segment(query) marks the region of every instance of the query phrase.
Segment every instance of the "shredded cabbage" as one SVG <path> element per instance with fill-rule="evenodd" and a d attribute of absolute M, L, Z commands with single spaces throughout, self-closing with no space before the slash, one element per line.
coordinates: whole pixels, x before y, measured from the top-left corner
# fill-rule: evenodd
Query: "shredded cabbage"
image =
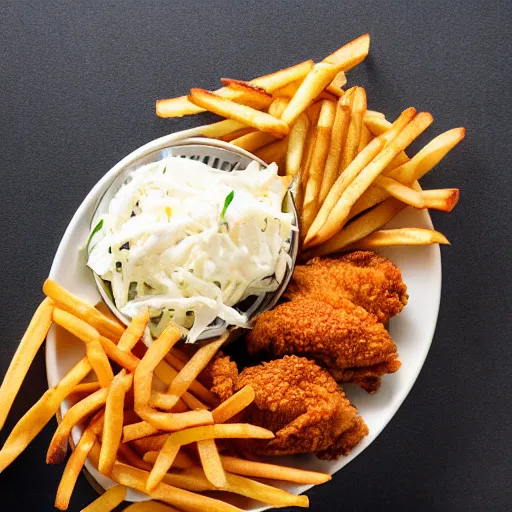
<path fill-rule="evenodd" d="M 278 176 L 275 163 L 263 169 L 254 161 L 244 170 L 229 172 L 215 170 L 200 162 L 173 157 L 136 169 L 110 202 L 108 209 L 91 232 L 88 266 L 104 280 L 110 282 L 115 304 L 123 314 L 131 318 L 146 306 L 150 310 L 152 335 L 157 336 L 171 319 L 188 330 L 187 341 L 194 342 L 204 329 L 218 317 L 231 325 L 248 326 L 248 317 L 232 306 L 252 295 L 260 296 L 277 288 L 291 262 L 288 253 L 293 217 L 281 209 L 286 188 Z"/>

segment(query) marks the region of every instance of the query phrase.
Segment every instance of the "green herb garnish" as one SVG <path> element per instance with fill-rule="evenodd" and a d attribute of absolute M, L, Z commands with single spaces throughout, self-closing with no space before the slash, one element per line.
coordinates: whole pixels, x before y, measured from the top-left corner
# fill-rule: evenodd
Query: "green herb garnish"
<path fill-rule="evenodd" d="M 234 197 L 234 190 L 232 190 L 226 197 L 225 199 L 223 208 L 220 216 L 223 222 L 225 222 L 225 216 L 227 209 L 231 203 Z"/>
<path fill-rule="evenodd" d="M 102 229 L 104 222 L 102 218 L 95 227 L 90 234 L 90 235 L 87 242 L 86 247 L 88 249 L 90 243 L 95 234 Z"/>

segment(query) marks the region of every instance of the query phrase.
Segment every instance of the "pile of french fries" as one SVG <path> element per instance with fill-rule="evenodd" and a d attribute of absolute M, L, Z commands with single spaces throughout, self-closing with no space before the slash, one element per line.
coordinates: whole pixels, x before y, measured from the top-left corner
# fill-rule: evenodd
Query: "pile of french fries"
<path fill-rule="evenodd" d="M 162 118 L 178 117 L 208 111 L 223 116 L 226 120 L 198 128 L 198 135 L 223 140 L 253 153 L 267 163 L 276 162 L 282 174 L 297 177 L 295 200 L 300 217 L 301 250 L 303 259 L 356 249 L 372 249 L 384 246 L 442 244 L 449 243 L 444 235 L 434 230 L 416 228 L 380 229 L 406 207 L 451 211 L 458 203 L 459 189 L 421 190 L 418 180 L 432 169 L 465 135 L 465 128 L 455 128 L 436 137 L 411 159 L 404 151 L 433 121 L 432 114 L 408 108 L 391 124 L 381 112 L 368 110 L 365 89 L 357 86 L 344 90 L 347 81 L 345 73 L 365 59 L 369 52 L 370 38 L 367 33 L 345 45 L 317 64 L 310 60 L 246 82 L 232 79 L 220 79 L 224 86 L 213 92 L 195 88 L 186 96 L 156 101 L 156 114 Z"/>
<path fill-rule="evenodd" d="M 172 321 L 148 349 L 141 341 L 150 316 L 147 311 L 134 318 L 125 329 L 102 303 L 95 308 L 73 295 L 51 280 L 47 280 L 42 288 L 46 297 L 36 311 L 19 345 L 0 388 L 0 430 L 31 364 L 52 325 L 56 324 L 72 334 L 85 345 L 85 355 L 56 386 L 48 390 L 14 427 L 0 451 L 0 472 L 12 463 L 60 409 L 63 402 L 68 399 L 70 407 L 58 425 L 47 452 L 47 464 L 65 463 L 72 428 L 80 428 L 81 437 L 68 459 L 56 494 L 55 505 L 58 510 L 67 510 L 78 477 L 87 458 L 100 473 L 117 483 L 83 511 L 108 512 L 124 501 L 128 487 L 147 494 L 153 502 L 129 505 L 130 512 L 149 510 L 177 510 L 166 505 L 171 505 L 183 511 L 236 511 L 240 509 L 221 500 L 200 494 L 204 491 L 221 491 L 238 494 L 277 507 L 291 506 L 308 507 L 307 496 L 297 496 L 253 478 L 273 479 L 304 484 L 319 484 L 330 480 L 330 475 L 248 460 L 223 451 L 227 447 L 216 440 L 243 438 L 271 439 L 275 436 L 271 431 L 249 424 L 227 422 L 255 400 L 255 392 L 249 385 L 219 405 L 213 394 L 199 380 L 200 374 L 228 338 L 226 334 L 202 346 L 190 357 L 175 347 L 182 334 Z"/>

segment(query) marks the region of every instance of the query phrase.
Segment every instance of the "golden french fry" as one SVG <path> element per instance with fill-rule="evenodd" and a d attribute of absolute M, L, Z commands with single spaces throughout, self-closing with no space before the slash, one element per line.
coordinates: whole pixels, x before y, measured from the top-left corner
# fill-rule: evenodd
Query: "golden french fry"
<path fill-rule="evenodd" d="M 420 195 L 424 203 L 424 208 L 433 209 L 449 212 L 453 210 L 458 203 L 459 195 L 459 189 L 437 189 L 433 190 L 420 191 Z"/>
<path fill-rule="evenodd" d="M 227 483 L 226 476 L 215 442 L 213 439 L 198 441 L 197 443 L 197 447 L 200 459 L 206 478 L 218 489 L 222 489 L 226 487 Z"/>
<path fill-rule="evenodd" d="M 320 207 L 324 202 L 328 194 L 338 177 L 341 157 L 343 148 L 344 147 L 350 122 L 350 108 L 338 102 L 336 105 L 336 113 L 332 130 L 330 146 L 325 165 L 325 168 L 320 190 L 318 202 Z"/>
<path fill-rule="evenodd" d="M 133 440 L 130 444 L 139 454 L 143 454 L 154 451 L 159 451 L 165 443 L 170 434 L 168 433 L 161 433 L 163 434 L 154 435 Z"/>
<path fill-rule="evenodd" d="M 184 412 L 187 410 L 208 409 L 208 407 L 190 393 L 186 392 L 181 396 L 181 399 L 177 400 L 175 396 L 170 394 L 156 391 L 153 391 L 151 395 L 149 403 L 151 407 L 173 412 Z"/>
<path fill-rule="evenodd" d="M 306 252 L 303 256 L 303 260 L 308 260 L 316 256 L 323 256 L 341 251 L 351 244 L 361 239 L 382 227 L 407 206 L 394 198 L 389 198 L 373 209 L 353 221 L 337 234 L 327 241 L 316 247 Z"/>
<path fill-rule="evenodd" d="M 323 62 L 331 63 L 337 66 L 338 70 L 346 72 L 354 67 L 365 59 L 369 52 L 370 38 L 369 34 L 364 34 L 340 48 L 325 58 Z"/>
<path fill-rule="evenodd" d="M 146 490 L 150 494 L 160 484 L 164 476 L 172 466 L 175 459 L 181 447 L 178 445 L 167 446 L 167 441 L 166 444 L 160 451 L 147 479 Z"/>
<path fill-rule="evenodd" d="M 306 113 L 302 113 L 298 118 L 291 128 L 288 139 L 288 143 L 286 159 L 286 174 L 290 176 L 296 176 L 299 172 L 306 145 L 306 140 L 310 127 L 310 123 Z"/>
<path fill-rule="evenodd" d="M 174 344 L 181 339 L 181 333 L 177 327 L 170 323 L 164 330 L 157 340 L 151 345 L 135 370 L 134 379 L 134 397 L 135 401 L 134 408 L 136 413 L 144 420 L 151 424 L 156 428 L 163 430 L 177 430 L 195 425 L 202 425 L 212 423 L 213 419 L 210 412 L 205 410 L 195 411 L 191 411 L 180 413 L 164 413 L 156 411 L 149 406 L 149 402 L 151 395 L 153 372 L 155 368 Z"/>
<path fill-rule="evenodd" d="M 87 358 L 83 358 L 55 387 L 46 391 L 40 399 L 20 420 L 15 426 L 8 437 L 0 451 L 0 472 L 18 457 L 33 439 L 37 435 L 56 413 L 60 407 L 61 402 L 66 398 L 76 385 L 80 383 L 92 370 Z"/>
<path fill-rule="evenodd" d="M 101 301 L 94 305 L 97 310 L 109 319 L 116 323 L 124 330 L 125 328 L 124 324 L 115 316 L 107 305 L 102 301 Z"/>
<path fill-rule="evenodd" d="M 371 133 L 364 123 L 362 123 L 361 130 L 361 136 L 357 152 L 359 153 L 362 149 L 367 146 L 372 139 L 373 137 Z"/>
<path fill-rule="evenodd" d="M 421 178 L 440 162 L 440 160 L 464 138 L 465 134 L 465 128 L 455 128 L 440 135 L 430 142 L 423 148 L 408 162 L 390 171 L 385 171 L 386 175 L 406 185 L 411 186 L 414 181 Z M 350 215 L 352 217 L 373 206 L 385 200 L 389 195 L 385 190 L 375 186 L 371 186 L 366 192 L 356 203 L 352 208 Z"/>
<path fill-rule="evenodd" d="M 397 246 L 421 246 L 433 244 L 449 244 L 449 242 L 443 234 L 435 230 L 418 228 L 402 228 L 400 229 L 393 229 L 376 231 L 347 247 L 346 250 L 372 250 L 380 247 Z"/>
<path fill-rule="evenodd" d="M 372 110 L 367 110 L 367 111 L 364 118 L 365 122 L 373 118 L 384 118 L 385 120 L 385 116 L 384 113 Z M 381 133 L 377 134 L 380 135 L 380 134 Z"/>
<path fill-rule="evenodd" d="M 255 152 L 255 155 L 265 162 L 270 164 L 276 162 L 280 168 L 281 161 L 286 155 L 288 144 L 288 138 L 285 138 L 272 143 L 265 146 Z"/>
<path fill-rule="evenodd" d="M 134 503 L 123 510 L 123 512 L 180 512 L 176 509 L 168 506 L 156 501 L 142 501 Z"/>
<path fill-rule="evenodd" d="M 148 471 L 152 470 L 151 469 L 151 465 L 140 458 L 136 452 L 129 447 L 130 446 L 121 442 L 118 447 L 118 460 L 121 460 L 134 467 Z"/>
<path fill-rule="evenodd" d="M 176 468 L 185 469 L 191 467 L 195 465 L 194 461 L 181 449 L 177 454 L 174 460 L 173 464 Z M 158 456 L 159 451 L 148 451 L 143 455 L 143 460 L 149 463 L 154 464 Z"/>
<path fill-rule="evenodd" d="M 331 475 L 327 474 L 303 470 L 272 464 L 265 463 L 246 460 L 234 457 L 221 455 L 220 458 L 225 471 L 243 476 L 278 480 L 292 482 L 303 485 L 316 485 L 324 483 L 331 480 Z"/>
<path fill-rule="evenodd" d="M 99 382 L 95 381 L 96 382 L 91 382 L 81 383 L 75 386 L 70 393 L 69 396 L 74 395 L 82 395 L 80 394 L 88 395 L 100 389 L 101 386 L 100 386 Z"/>
<path fill-rule="evenodd" d="M 86 343 L 86 355 L 91 364 L 91 365 L 97 376 L 100 386 L 105 387 L 109 386 L 113 379 L 113 371 L 105 352 L 99 340 L 97 340 Z"/>
<path fill-rule="evenodd" d="M 115 376 L 108 390 L 105 408 L 101 448 L 98 469 L 100 473 L 109 476 L 115 462 L 123 431 L 123 423 L 124 417 L 123 413 L 125 396 L 133 381 L 133 376 L 131 373 L 126 380 L 124 370 Z"/>
<path fill-rule="evenodd" d="M 238 138 L 248 134 L 254 132 L 254 129 L 251 127 L 246 127 L 234 131 L 227 134 L 219 137 L 219 139 L 224 141 L 226 142 L 230 142 Z"/>
<path fill-rule="evenodd" d="M 45 339 L 52 322 L 52 318 L 54 307 L 53 299 L 45 298 L 37 309 L 32 318 L 26 331 L 21 340 L 8 368 L 0 388 L 0 431 L 3 426 L 16 396 L 36 354 Z"/>
<path fill-rule="evenodd" d="M 66 455 L 67 449 L 67 441 L 73 427 L 82 420 L 102 407 L 106 401 L 108 393 L 108 388 L 102 388 L 85 398 L 70 408 L 64 416 L 62 420 L 54 434 L 47 452 L 46 460 L 47 464 L 57 464 L 62 463 Z"/>
<path fill-rule="evenodd" d="M 317 234 L 309 239 L 309 246 L 316 245 L 326 241 L 339 231 L 345 224 L 348 219 L 351 208 L 373 182 L 384 170 L 389 163 L 398 153 L 404 149 L 428 127 L 433 121 L 431 114 L 423 112 L 416 115 L 414 119 L 409 123 L 388 144 L 354 179 L 346 188 L 335 206 L 331 211 L 329 217 L 320 229 Z M 385 137 L 386 133 L 380 137 Z"/>
<path fill-rule="evenodd" d="M 346 85 L 347 81 L 345 73 L 341 71 L 337 73 L 337 74 L 329 85 L 327 86 L 327 90 L 338 97 L 341 97 L 344 93 L 342 88 Z"/>
<path fill-rule="evenodd" d="M 107 356 L 122 367 L 131 372 L 135 371 L 135 369 L 140 361 L 140 359 L 135 356 L 130 352 L 121 350 L 116 344 L 107 338 L 100 336 L 99 341 L 101 345 Z"/>
<path fill-rule="evenodd" d="M 296 506 L 301 507 L 307 507 L 309 503 L 307 496 L 296 496 L 280 489 L 245 477 L 229 473 L 226 473 L 227 485 L 223 490 L 251 498 L 268 504 L 274 507 Z M 165 483 L 193 491 L 202 491 L 215 490 L 215 488 L 208 480 L 200 468 L 195 467 L 186 470 L 177 474 L 169 473 L 165 475 L 163 480 Z"/>
<path fill-rule="evenodd" d="M 360 153 L 356 157 L 335 182 L 328 193 L 305 239 L 306 247 L 328 220 L 332 211 L 342 196 L 346 189 L 359 173 L 380 153 L 384 146 L 385 142 L 381 138 L 376 138 Z"/>
<path fill-rule="evenodd" d="M 390 195 L 415 208 L 421 209 L 424 208 L 424 201 L 420 193 L 405 185 L 393 179 L 386 176 L 378 176 L 375 180 L 374 184 L 379 187 L 384 188 Z"/>
<path fill-rule="evenodd" d="M 143 438 L 149 436 L 151 436 L 160 432 L 157 428 L 145 421 L 139 422 L 123 426 L 123 436 L 122 440 L 124 444 L 125 443 Z"/>
<path fill-rule="evenodd" d="M 273 100 L 273 101 L 269 107 L 268 112 L 271 115 L 278 118 L 281 116 L 290 101 L 286 98 L 278 97 Z"/>
<path fill-rule="evenodd" d="M 205 90 L 194 88 L 191 89 L 189 99 L 194 103 L 214 113 L 228 118 L 237 120 L 249 126 L 251 126 L 259 130 L 272 133 L 278 137 L 286 136 L 289 130 L 288 126 L 285 122 L 270 115 L 251 108 L 244 105 L 240 105 L 232 101 Z"/>
<path fill-rule="evenodd" d="M 88 428 L 84 432 L 78 443 L 67 462 L 57 490 L 55 502 L 55 507 L 60 510 L 67 510 L 73 490 L 89 453 L 96 439 L 92 429 Z"/>
<path fill-rule="evenodd" d="M 258 110 L 265 109 L 269 107 L 273 100 L 272 95 L 266 92 L 263 88 L 245 81 L 226 78 L 221 78 L 222 84 L 232 90 L 242 92 L 243 96 L 240 98 L 239 102 Z"/>
<path fill-rule="evenodd" d="M 144 308 L 138 315 L 134 317 L 119 340 L 117 345 L 120 350 L 126 352 L 131 351 L 142 337 L 145 329 L 149 321 L 149 312 L 147 308 Z"/>
<path fill-rule="evenodd" d="M 311 126 L 315 126 L 315 128 L 317 124 L 322 104 L 322 101 L 315 101 L 314 103 L 309 106 L 306 110 L 306 113 L 311 124 Z"/>
<path fill-rule="evenodd" d="M 334 122 L 336 109 L 336 104 L 332 102 L 324 100 L 317 125 L 315 145 L 312 153 L 308 171 L 308 176 L 305 188 L 303 205 L 302 210 L 302 225 L 303 233 L 307 233 L 318 211 L 318 199 L 331 138 L 332 126 Z"/>
<path fill-rule="evenodd" d="M 276 137 L 270 133 L 266 132 L 254 131 L 231 141 L 231 145 L 232 144 L 246 150 L 246 151 L 253 152 L 270 143 L 275 141 Z"/>
<path fill-rule="evenodd" d="M 100 334 L 114 341 L 118 341 L 124 332 L 124 328 L 120 324 L 104 315 L 93 306 L 90 305 L 65 290 L 54 281 L 47 279 L 43 286 L 43 291 L 48 297 L 52 298 L 58 307 L 86 322 L 99 331 Z"/>
<path fill-rule="evenodd" d="M 278 98 L 291 98 L 296 93 L 302 82 L 302 78 L 289 83 L 273 92 L 273 95 Z"/>
<path fill-rule="evenodd" d="M 313 60 L 308 60 L 293 66 L 279 70 L 279 71 L 253 79 L 250 83 L 262 88 L 268 92 L 271 93 L 291 82 L 298 80 L 301 80 L 310 72 L 314 65 Z"/>
<path fill-rule="evenodd" d="M 218 424 L 223 423 L 227 421 L 244 409 L 251 403 L 252 403 L 255 397 L 254 389 L 250 386 L 244 386 L 243 388 L 234 394 L 228 399 L 221 403 L 217 408 L 212 411 L 212 415 L 215 423 Z"/>
<path fill-rule="evenodd" d="M 221 138 L 231 133 L 236 132 L 240 130 L 244 130 L 248 128 L 245 124 L 235 120 L 231 119 L 226 119 L 221 121 L 200 127 L 200 131 L 198 135 L 211 138 Z"/>
<path fill-rule="evenodd" d="M 164 361 L 161 361 L 154 370 L 155 375 L 165 384 L 169 386 L 172 380 L 178 375 L 178 371 L 172 366 Z M 215 395 L 198 381 L 196 379 L 190 386 L 190 391 L 194 393 L 198 397 L 209 405 L 215 405 L 217 402 Z M 186 393 L 183 395 L 183 399 L 192 409 L 199 408 L 206 408 L 198 401 L 193 402 L 193 398 L 190 393 Z M 169 353 L 165 356 L 170 358 L 169 360 L 173 357 L 171 353 Z M 179 369 L 182 369 L 186 363 L 182 363 Z"/>
<path fill-rule="evenodd" d="M 341 158 L 340 167 L 340 172 L 343 172 L 354 159 L 358 153 L 359 144 L 360 142 L 364 115 L 366 111 L 366 95 L 365 90 L 361 87 L 355 87 L 350 102 L 351 107 L 350 122 Z"/>
<path fill-rule="evenodd" d="M 81 512 L 107 512 L 111 511 L 124 501 L 126 494 L 127 488 L 121 485 L 117 485 L 112 487 L 105 491 L 102 495 L 89 505 L 81 510 Z"/>
<path fill-rule="evenodd" d="M 160 483 L 150 495 L 151 498 L 156 499 L 177 507 L 182 510 L 186 510 L 192 512 L 242 512 L 238 508 L 221 501 L 205 496 L 193 493 L 186 490 L 171 486 L 165 483 Z M 120 463 L 116 463 L 112 473 L 112 479 L 126 486 L 137 490 L 144 493 L 146 492 L 146 484 L 148 476 L 148 472 Z"/>
<path fill-rule="evenodd" d="M 281 116 L 281 120 L 290 125 L 294 123 L 301 113 L 305 111 L 322 91 L 332 80 L 336 75 L 339 70 L 334 65 L 323 62 L 315 65 L 311 72 L 307 75 Z"/>

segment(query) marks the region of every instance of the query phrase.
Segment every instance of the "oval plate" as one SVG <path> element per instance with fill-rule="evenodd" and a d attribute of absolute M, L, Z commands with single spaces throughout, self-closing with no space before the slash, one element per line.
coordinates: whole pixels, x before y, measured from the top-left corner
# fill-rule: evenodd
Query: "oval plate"
<path fill-rule="evenodd" d="M 439 245 L 387 248 L 378 252 L 390 259 L 400 268 L 408 288 L 409 302 L 401 314 L 391 320 L 389 326 L 390 335 L 397 345 L 402 366 L 396 374 L 383 376 L 381 388 L 374 396 L 352 385 L 343 386 L 347 395 L 357 408 L 369 427 L 370 434 L 346 456 L 336 461 L 321 461 L 312 455 L 272 458 L 275 462 L 295 467 L 334 474 L 356 457 L 374 440 L 392 418 L 410 391 L 424 363 L 433 338 L 439 309 L 441 288 L 441 260 Z M 180 139 L 201 135 L 200 127 L 169 135 L 152 141 L 133 152 L 111 169 L 91 190 L 76 212 L 67 228 L 56 253 L 49 276 L 71 292 L 92 304 L 101 300 L 91 272 L 86 265 L 85 251 L 81 250 L 89 234 L 91 221 L 97 204 L 113 176 L 124 166 L 149 149 L 156 150 Z M 48 384 L 53 388 L 85 353 L 82 343 L 53 326 L 48 335 L 46 345 L 46 364 Z M 400 213 L 387 227 L 413 227 L 433 228 L 428 211 L 409 208 Z M 261 511 L 271 508 L 238 496 L 229 495 L 229 501 L 244 510 Z M 104 489 L 114 485 L 112 481 L 98 473 L 87 460 L 86 467 L 90 474 Z M 295 494 L 302 493 L 311 487 L 275 482 L 278 486 Z M 138 501 L 147 497 L 139 493 L 129 490 L 127 501 Z M 72 433 L 75 445 L 81 436 L 81 429 L 76 426 Z M 66 400 L 61 407 L 62 416 L 68 410 L 69 404 Z"/>

